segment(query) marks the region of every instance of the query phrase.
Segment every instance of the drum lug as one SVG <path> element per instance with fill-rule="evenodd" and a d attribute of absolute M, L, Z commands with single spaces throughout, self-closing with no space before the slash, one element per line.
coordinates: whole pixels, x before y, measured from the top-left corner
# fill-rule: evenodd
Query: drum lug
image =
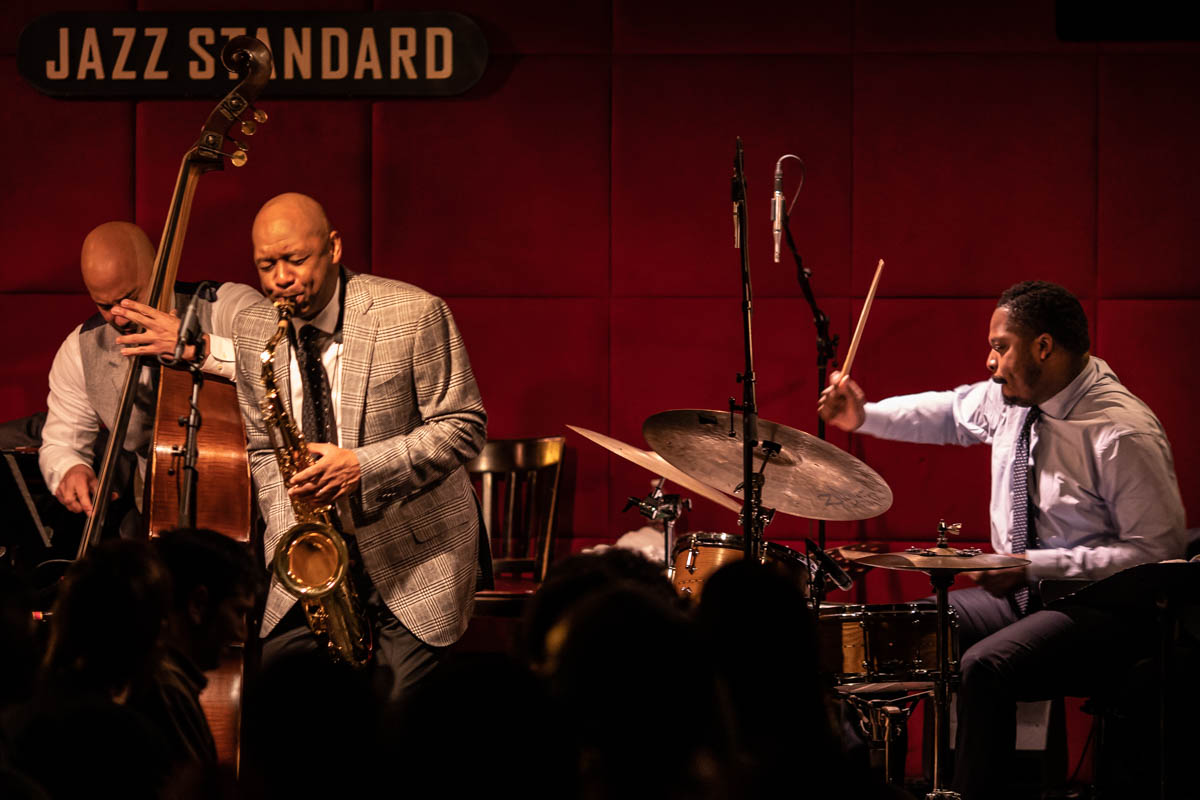
<path fill-rule="evenodd" d="M 685 567 L 689 573 L 694 573 L 696 568 L 696 561 L 699 551 L 694 545 L 693 547 L 689 549 L 687 558 L 685 563 Z"/>

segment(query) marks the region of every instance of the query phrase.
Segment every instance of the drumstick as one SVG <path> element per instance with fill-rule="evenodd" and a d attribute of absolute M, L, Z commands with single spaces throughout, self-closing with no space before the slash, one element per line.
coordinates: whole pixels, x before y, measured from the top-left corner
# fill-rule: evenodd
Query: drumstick
<path fill-rule="evenodd" d="M 880 278 L 884 264 L 884 260 L 880 259 L 871 285 L 858 321 L 844 365 L 841 371 L 844 378 L 850 375 L 851 368 L 858 348 L 865 325 Z"/>

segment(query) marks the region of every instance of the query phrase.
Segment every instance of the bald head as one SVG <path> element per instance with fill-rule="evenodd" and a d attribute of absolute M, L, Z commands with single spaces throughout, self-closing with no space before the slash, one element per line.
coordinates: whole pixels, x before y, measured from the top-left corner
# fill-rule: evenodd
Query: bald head
<path fill-rule="evenodd" d="M 88 292 L 107 322 L 124 331 L 111 315 L 111 307 L 126 298 L 141 300 L 150 280 L 156 253 L 147 235 L 136 225 L 126 222 L 115 221 L 102 224 L 90 232 L 83 242 L 80 260 L 82 277 Z M 129 328 L 134 326 L 126 320 L 122 324 Z"/>
<path fill-rule="evenodd" d="M 327 239 L 331 228 L 329 221 L 322 206 L 312 197 L 298 193 L 284 193 L 269 200 L 262 206 L 255 218 L 252 229 L 252 239 L 257 243 L 261 237 L 267 237 L 285 232 L 316 236 L 322 240 Z"/>
<path fill-rule="evenodd" d="M 311 320 L 326 306 L 336 289 L 341 253 L 340 233 L 332 229 L 323 207 L 311 197 L 297 193 L 286 193 L 270 199 L 256 215 L 252 228 L 252 238 L 255 260 L 264 294 L 273 299 L 287 298 L 295 302 L 297 316 Z"/>

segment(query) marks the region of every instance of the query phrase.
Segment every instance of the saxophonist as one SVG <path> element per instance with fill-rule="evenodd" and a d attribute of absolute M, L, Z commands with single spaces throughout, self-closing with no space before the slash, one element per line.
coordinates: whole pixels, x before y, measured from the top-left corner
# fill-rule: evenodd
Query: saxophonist
<path fill-rule="evenodd" d="M 240 313 L 234 324 L 240 402 L 246 425 L 251 469 L 260 510 L 267 523 L 264 547 L 268 565 L 283 534 L 296 523 L 293 502 L 309 506 L 333 505 L 350 553 L 350 574 L 375 636 L 371 679 L 381 697 L 394 701 L 434 668 L 445 650 L 464 633 L 471 613 L 480 555 L 481 526 L 477 500 L 463 464 L 479 453 L 486 439 L 486 416 L 460 335 L 445 302 L 416 287 L 394 280 L 351 272 L 342 266 L 342 241 L 317 200 L 290 192 L 269 200 L 258 213 L 252 227 L 253 256 L 265 298 Z M 281 319 L 274 302 L 287 299 L 294 307 L 290 334 L 274 353 L 276 384 L 317 461 L 284 483 L 260 407 L 264 394 L 261 354 Z M 288 652 L 324 647 L 311 631 L 302 605 L 273 578 L 261 630 L 264 667 Z"/>

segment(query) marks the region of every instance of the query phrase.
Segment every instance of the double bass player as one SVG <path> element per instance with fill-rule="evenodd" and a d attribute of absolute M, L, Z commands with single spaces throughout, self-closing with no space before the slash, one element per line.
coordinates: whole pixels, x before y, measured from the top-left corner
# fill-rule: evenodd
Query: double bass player
<path fill-rule="evenodd" d="M 61 344 L 49 374 L 48 412 L 39 453 L 39 465 L 48 488 L 69 511 L 91 513 L 97 479 L 93 466 L 96 441 L 102 425 L 111 429 L 121 394 L 122 363 L 126 358 L 174 353 L 181 320 L 144 304 L 152 272 L 155 250 L 146 234 L 131 222 L 111 221 L 94 228 L 83 241 L 80 265 L 84 284 L 98 311 L 74 329 Z M 143 477 L 153 424 L 155 397 L 152 369 L 143 368 L 137 397 L 121 455 L 117 491 L 130 502 L 120 528 L 125 537 L 137 534 L 139 516 L 131 505 L 140 502 L 140 492 L 133 489 Z M 204 340 L 203 371 L 233 380 L 232 320 L 239 310 L 255 302 L 260 294 L 244 284 L 226 283 L 218 287 L 215 303 L 196 297 Z M 176 308 L 181 308 L 190 300 L 189 285 L 176 285 Z M 194 348 L 189 347 L 183 358 L 195 359 Z"/>

